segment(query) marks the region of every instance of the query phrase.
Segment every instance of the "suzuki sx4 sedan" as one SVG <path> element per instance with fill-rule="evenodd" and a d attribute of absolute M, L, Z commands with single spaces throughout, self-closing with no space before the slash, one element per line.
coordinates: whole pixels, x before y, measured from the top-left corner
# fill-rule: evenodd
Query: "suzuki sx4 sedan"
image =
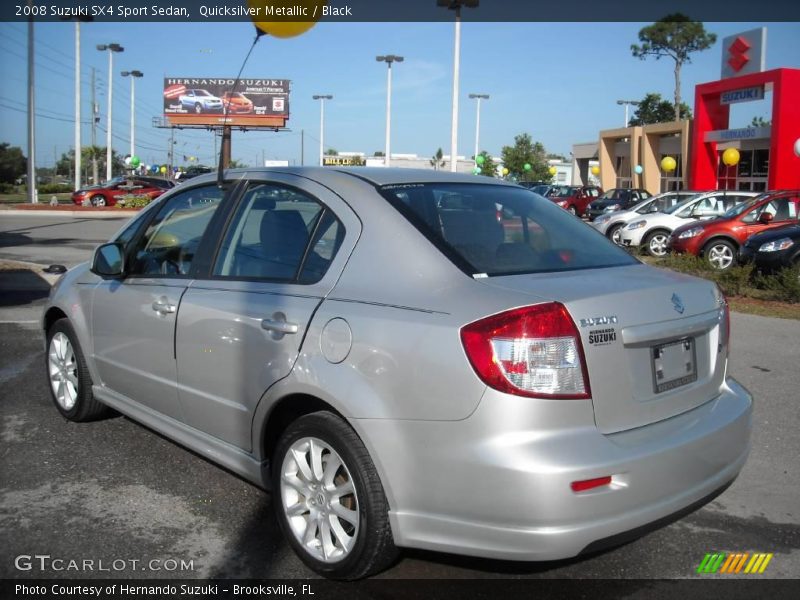
<path fill-rule="evenodd" d="M 43 317 L 47 376 L 55 406 L 69 420 L 89 422 L 113 408 L 270 491 L 279 523 L 290 545 L 311 568 L 327 577 L 357 579 L 387 568 L 403 546 L 521 562 L 563 559 L 620 542 L 708 502 L 735 479 L 748 455 L 752 404 L 750 393 L 728 376 L 729 316 L 727 303 L 714 283 L 644 265 L 545 198 L 517 186 L 480 177 L 402 169 L 298 169 L 230 171 L 220 187 L 212 176 L 198 177 L 162 196 L 95 252 L 92 262 L 71 269 L 54 287 Z"/>

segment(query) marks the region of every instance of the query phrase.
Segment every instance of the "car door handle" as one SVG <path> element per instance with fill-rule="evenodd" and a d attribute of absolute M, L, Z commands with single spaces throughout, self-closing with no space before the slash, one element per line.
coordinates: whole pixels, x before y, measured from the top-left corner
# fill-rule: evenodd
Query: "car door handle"
<path fill-rule="evenodd" d="M 298 325 L 296 324 L 280 320 L 264 319 L 261 322 L 262 329 L 281 334 L 296 334 L 298 331 Z"/>
<path fill-rule="evenodd" d="M 162 315 L 170 314 L 171 313 L 175 313 L 177 307 L 173 304 L 170 304 L 166 298 L 162 297 L 152 303 L 151 307 L 155 311 Z"/>

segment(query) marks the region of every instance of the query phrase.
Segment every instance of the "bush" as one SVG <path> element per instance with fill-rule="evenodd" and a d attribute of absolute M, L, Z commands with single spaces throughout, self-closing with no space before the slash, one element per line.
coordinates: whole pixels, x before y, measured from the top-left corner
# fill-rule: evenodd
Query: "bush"
<path fill-rule="evenodd" d="M 16 186 L 10 183 L 0 182 L 0 194 L 10 194 L 16 192 Z"/>
<path fill-rule="evenodd" d="M 760 289 L 768 291 L 771 298 L 781 301 L 791 303 L 800 303 L 800 264 L 789 268 L 785 268 L 771 275 L 765 275 L 759 274 L 755 279 L 755 285 Z"/>
<path fill-rule="evenodd" d="M 64 193 L 68 193 L 73 191 L 73 186 L 69 184 L 64 184 L 53 183 L 49 184 L 42 184 L 38 186 L 38 191 L 39 195 L 50 194 Z"/>
<path fill-rule="evenodd" d="M 117 205 L 127 208 L 140 208 L 149 205 L 152 200 L 149 196 L 145 195 L 128 194 L 117 197 Z"/>

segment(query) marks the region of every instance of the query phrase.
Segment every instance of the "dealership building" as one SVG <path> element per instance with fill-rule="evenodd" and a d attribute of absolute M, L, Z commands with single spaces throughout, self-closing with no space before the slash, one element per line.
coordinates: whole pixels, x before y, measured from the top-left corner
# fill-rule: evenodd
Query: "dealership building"
<path fill-rule="evenodd" d="M 573 183 L 589 183 L 590 161 L 599 161 L 601 186 L 605 189 L 620 187 L 644 188 L 653 193 L 677 189 L 733 189 L 759 191 L 770 189 L 800 188 L 800 160 L 794 148 L 800 138 L 800 111 L 797 106 L 800 95 L 800 69 L 782 68 L 764 71 L 766 28 L 760 28 L 724 38 L 722 46 L 722 72 L 719 80 L 697 85 L 695 89 L 694 118 L 676 122 L 602 130 L 598 141 L 573 145 Z M 761 126 L 730 128 L 730 111 L 733 104 L 767 99 L 771 95 L 771 121 Z M 738 165 L 726 166 L 720 157 L 727 148 L 735 148 L 739 153 Z M 675 159 L 676 168 L 668 173 L 661 168 L 661 160 L 668 156 Z"/>

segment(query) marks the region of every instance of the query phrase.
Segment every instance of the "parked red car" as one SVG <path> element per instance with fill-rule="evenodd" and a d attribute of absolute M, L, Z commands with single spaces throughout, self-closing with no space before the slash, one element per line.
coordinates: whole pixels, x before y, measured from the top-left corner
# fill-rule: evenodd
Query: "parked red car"
<path fill-rule="evenodd" d="M 553 187 L 548 196 L 549 199 L 571 213 L 578 216 L 583 216 L 589 203 L 596 199 L 603 193 L 602 189 L 596 186 L 576 186 L 558 185 Z"/>
<path fill-rule="evenodd" d="M 230 114 L 244 114 L 253 112 L 253 102 L 242 94 L 238 92 L 225 92 L 222 97 L 223 106 L 225 111 Z"/>
<path fill-rule="evenodd" d="M 734 264 L 740 248 L 750 236 L 771 229 L 793 223 L 797 223 L 800 212 L 800 190 L 785 190 L 768 192 L 731 208 L 722 217 L 708 221 L 692 223 L 676 228 L 667 240 L 668 249 L 680 253 L 688 253 L 705 258 L 713 268 L 720 270 L 728 269 Z"/>
<path fill-rule="evenodd" d="M 153 200 L 167 191 L 170 187 L 157 185 L 144 179 L 134 178 L 130 179 L 119 177 L 97 186 L 90 186 L 72 193 L 72 200 L 76 205 L 85 206 L 115 206 L 125 197 L 146 196 Z"/>

